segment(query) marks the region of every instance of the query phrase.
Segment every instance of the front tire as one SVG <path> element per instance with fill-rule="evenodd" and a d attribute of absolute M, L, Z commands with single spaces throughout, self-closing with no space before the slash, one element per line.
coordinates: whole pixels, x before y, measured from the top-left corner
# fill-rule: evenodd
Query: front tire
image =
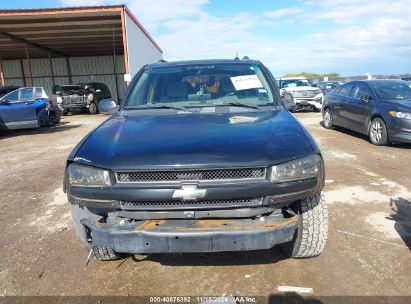
<path fill-rule="evenodd" d="M 93 247 L 93 253 L 96 259 L 100 261 L 105 261 L 116 260 L 120 258 L 120 255 L 115 251 L 111 248 L 103 246 L 97 246 Z"/>
<path fill-rule="evenodd" d="M 374 118 L 371 123 L 369 131 L 369 138 L 371 143 L 375 145 L 382 146 L 387 145 L 389 142 L 388 138 L 388 134 L 386 126 L 384 122 L 381 118 Z"/>
<path fill-rule="evenodd" d="M 300 217 L 297 228 L 292 241 L 287 243 L 281 244 L 280 248 L 287 257 L 300 258 L 316 257 L 316 256 L 320 255 L 324 248 L 327 240 L 328 230 L 328 209 L 325 200 L 322 198 L 320 193 L 319 193 L 300 201 L 297 206 L 296 210 Z"/>
<path fill-rule="evenodd" d="M 92 101 L 89 106 L 89 113 L 92 114 L 96 114 L 98 113 L 97 104 L 95 101 Z"/>
<path fill-rule="evenodd" d="M 333 127 L 333 115 L 331 110 L 332 109 L 326 108 L 324 113 L 323 120 L 323 126 L 327 129 L 332 129 Z"/>

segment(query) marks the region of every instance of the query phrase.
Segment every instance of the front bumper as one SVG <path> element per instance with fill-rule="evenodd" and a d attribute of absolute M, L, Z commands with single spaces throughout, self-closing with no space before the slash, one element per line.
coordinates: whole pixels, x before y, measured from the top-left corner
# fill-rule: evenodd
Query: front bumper
<path fill-rule="evenodd" d="M 411 120 L 400 119 L 398 118 L 393 118 L 391 122 L 388 126 L 389 131 L 389 135 L 390 141 L 394 142 L 395 143 L 411 143 Z"/>
<path fill-rule="evenodd" d="M 313 106 L 317 109 L 320 110 L 322 109 L 323 99 L 323 95 L 321 94 L 319 94 L 312 98 L 305 98 L 295 97 L 294 99 L 297 107 L 299 108 L 303 108 Z"/>
<path fill-rule="evenodd" d="M 85 109 L 89 107 L 89 104 L 87 103 L 62 103 L 57 106 L 63 111 L 80 110 Z"/>
<path fill-rule="evenodd" d="M 85 218 L 80 222 L 86 226 L 92 236 L 89 242 L 90 247 L 99 246 L 104 246 L 112 248 L 117 252 L 128 253 L 157 253 L 180 252 L 212 252 L 268 249 L 278 244 L 291 241 L 294 235 L 299 218 L 298 214 L 286 219 L 282 214 L 274 214 L 264 217 L 255 219 L 217 220 L 150 220 L 120 225 L 93 223 Z"/>
<path fill-rule="evenodd" d="M 310 179 L 301 181 L 281 183 L 273 183 L 266 181 L 255 183 L 222 184 L 204 185 L 199 184 L 197 189 L 206 189 L 206 194 L 204 199 L 210 200 L 219 199 L 235 199 L 261 197 L 265 198 L 260 207 L 278 205 L 280 208 L 282 204 L 291 203 L 309 196 L 321 191 L 323 184 L 323 174 L 317 179 Z M 147 201 L 168 201 L 173 200 L 173 195 L 176 190 L 180 189 L 180 186 L 160 186 L 153 185 L 149 186 L 145 185 L 138 186 L 134 184 L 132 185 L 122 185 L 116 184 L 110 188 L 102 189 L 103 188 L 68 187 L 68 198 L 70 203 L 76 205 L 95 208 L 100 208 L 111 211 L 121 210 L 120 201 L 132 201 L 136 200 Z M 171 208 L 175 211 L 179 206 Z"/>

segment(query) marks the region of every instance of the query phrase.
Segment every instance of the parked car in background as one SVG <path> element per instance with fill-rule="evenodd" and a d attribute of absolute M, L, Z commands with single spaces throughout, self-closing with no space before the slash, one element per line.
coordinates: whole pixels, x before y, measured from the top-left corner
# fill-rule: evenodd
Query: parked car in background
<path fill-rule="evenodd" d="M 68 157 L 64 185 L 70 204 L 75 228 L 79 236 L 93 251 L 98 260 L 118 259 L 120 253 L 155 253 L 240 251 L 271 248 L 278 243 L 288 257 L 315 257 L 323 251 L 327 237 L 327 206 L 321 195 L 324 182 L 324 162 L 317 144 L 308 132 L 287 109 L 293 105 L 291 95 L 287 93 L 289 103 L 280 97 L 278 89 L 270 72 L 261 62 L 252 60 L 206 60 L 160 63 L 144 66 L 130 84 L 128 92 L 120 108 L 112 98 L 100 101 L 100 112 L 114 115 L 81 141 Z"/>
<path fill-rule="evenodd" d="M 90 114 L 94 114 L 98 113 L 98 103 L 103 99 L 111 98 L 111 93 L 109 89 L 105 84 L 101 83 L 79 83 L 81 84 L 61 85 L 57 85 L 53 87 L 53 94 L 55 95 L 54 99 L 55 99 L 59 107 L 63 112 L 63 114 L 67 114 L 69 112 L 79 112 L 85 110 L 87 110 Z"/>
<path fill-rule="evenodd" d="M 343 82 L 335 81 L 323 81 L 317 83 L 316 86 L 322 91 L 323 95 L 325 95 L 329 92 L 335 89 L 341 85 L 343 84 Z"/>
<path fill-rule="evenodd" d="M 10 129 L 33 128 L 44 126 L 49 123 L 56 124 L 60 122 L 60 112 L 58 109 L 54 109 L 52 113 L 47 113 L 46 109 L 49 99 L 42 87 L 24 87 L 11 92 L 0 98 L 0 129 Z M 49 117 L 52 114 L 53 117 Z"/>
<path fill-rule="evenodd" d="M 401 79 L 410 83 L 411 83 L 411 77 L 403 77 L 405 78 L 401 78 Z"/>
<path fill-rule="evenodd" d="M 286 92 L 288 92 L 292 94 L 294 98 L 296 106 L 296 110 L 308 109 L 315 111 L 321 111 L 323 100 L 323 93 L 319 88 L 313 87 L 313 85 L 307 78 L 301 77 L 295 78 L 280 78 L 278 83 L 281 90 L 280 93 L 283 94 Z"/>
<path fill-rule="evenodd" d="M 1 97 L 13 91 L 18 89 L 20 87 L 18 86 L 0 86 L 0 97 Z"/>
<path fill-rule="evenodd" d="M 411 86 L 408 82 L 400 80 L 368 80 L 364 81 L 353 81 L 347 83 L 326 95 L 323 110 L 323 123 L 325 128 L 331 128 L 334 126 L 339 126 L 356 131 L 363 134 L 368 135 L 371 142 L 376 145 L 385 145 L 390 143 L 405 142 L 411 143 Z"/>

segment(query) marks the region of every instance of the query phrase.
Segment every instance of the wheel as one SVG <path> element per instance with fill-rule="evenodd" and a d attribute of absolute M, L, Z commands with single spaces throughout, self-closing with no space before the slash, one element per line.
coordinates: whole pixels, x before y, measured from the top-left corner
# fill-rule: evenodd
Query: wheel
<path fill-rule="evenodd" d="M 312 111 L 316 113 L 321 112 L 321 109 L 319 109 L 315 106 L 312 106 Z"/>
<path fill-rule="evenodd" d="M 68 111 L 67 110 L 63 110 L 65 111 L 62 111 L 62 115 L 64 116 L 68 115 Z"/>
<path fill-rule="evenodd" d="M 49 126 L 49 123 L 47 115 L 47 111 L 44 109 L 43 109 L 39 112 L 38 117 L 38 123 L 39 127 L 44 128 Z"/>
<path fill-rule="evenodd" d="M 333 115 L 331 109 L 327 108 L 326 108 L 324 113 L 323 120 L 323 124 L 326 129 L 331 129 L 333 126 Z"/>
<path fill-rule="evenodd" d="M 371 123 L 369 131 L 369 137 L 372 144 L 380 146 L 386 145 L 389 143 L 388 139 L 388 135 L 386 126 L 384 122 L 381 118 L 374 118 Z"/>
<path fill-rule="evenodd" d="M 93 253 L 96 259 L 102 261 L 116 260 L 120 258 L 119 254 L 116 252 L 111 248 L 103 246 L 96 246 L 94 247 L 93 248 Z"/>
<path fill-rule="evenodd" d="M 322 198 L 320 193 L 300 201 L 295 208 L 300 217 L 297 228 L 292 241 L 287 243 L 281 244 L 280 247 L 283 252 L 287 257 L 302 258 L 314 257 L 320 255 L 324 248 L 326 243 L 328 231 L 328 209 L 325 200 Z"/>
<path fill-rule="evenodd" d="M 92 114 L 97 114 L 98 111 L 96 102 L 94 101 L 92 101 L 89 106 L 89 113 Z"/>

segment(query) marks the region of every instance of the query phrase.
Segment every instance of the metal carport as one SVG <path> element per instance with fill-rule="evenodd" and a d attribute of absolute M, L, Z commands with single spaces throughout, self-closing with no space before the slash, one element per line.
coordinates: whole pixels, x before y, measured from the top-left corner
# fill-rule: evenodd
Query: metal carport
<path fill-rule="evenodd" d="M 102 82 L 107 84 L 115 97 L 122 98 L 127 82 L 143 64 L 154 62 L 162 58 L 162 50 L 124 4 L 114 6 L 82 7 L 18 10 L 0 10 L 0 85 L 43 86 L 49 95 L 54 84 L 65 84 L 83 82 Z"/>

